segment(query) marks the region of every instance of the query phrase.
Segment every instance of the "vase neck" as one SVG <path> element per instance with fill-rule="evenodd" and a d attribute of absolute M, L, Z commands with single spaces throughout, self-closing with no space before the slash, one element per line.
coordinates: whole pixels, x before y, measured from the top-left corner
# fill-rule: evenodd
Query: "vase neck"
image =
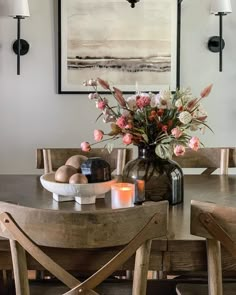
<path fill-rule="evenodd" d="M 143 147 L 138 147 L 138 157 L 141 158 L 150 158 L 154 157 L 156 158 L 157 156 L 155 152 L 155 146 L 149 146 L 145 147 L 141 146 Z"/>

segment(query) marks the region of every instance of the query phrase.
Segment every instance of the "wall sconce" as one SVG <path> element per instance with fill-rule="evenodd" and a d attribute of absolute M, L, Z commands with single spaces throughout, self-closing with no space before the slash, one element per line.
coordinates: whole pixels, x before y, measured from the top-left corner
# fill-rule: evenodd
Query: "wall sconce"
<path fill-rule="evenodd" d="M 219 52 L 219 71 L 222 72 L 222 52 L 224 48 L 225 44 L 225 43 L 222 36 L 223 35 L 222 30 L 223 32 L 223 16 L 228 14 L 232 12 L 231 4 L 231 0 L 212 0 L 211 7 L 211 14 L 213 14 L 217 16 L 219 16 L 219 36 L 214 36 L 209 39 L 208 44 L 208 49 L 213 52 Z"/>
<path fill-rule="evenodd" d="M 29 43 L 25 40 L 20 38 L 21 29 L 20 24 L 21 20 L 25 18 L 30 16 L 28 2 L 28 0 L 11 0 L 9 12 L 9 16 L 12 17 L 17 20 L 17 39 L 13 44 L 13 50 L 17 56 L 17 75 L 20 75 L 20 55 L 25 55 L 29 50 Z"/>
<path fill-rule="evenodd" d="M 134 8 L 136 3 L 140 1 L 141 0 L 126 0 L 131 4 L 131 8 Z"/>

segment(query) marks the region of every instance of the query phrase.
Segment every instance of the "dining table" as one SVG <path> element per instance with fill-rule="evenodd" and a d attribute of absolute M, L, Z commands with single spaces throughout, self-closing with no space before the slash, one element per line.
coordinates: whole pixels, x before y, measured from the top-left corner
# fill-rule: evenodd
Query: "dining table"
<path fill-rule="evenodd" d="M 168 233 L 167 237 L 161 239 L 157 239 L 152 242 L 152 246 L 149 266 L 150 270 L 163 271 L 169 274 L 180 274 L 194 271 L 198 272 L 206 271 L 207 267 L 206 250 L 205 240 L 199 237 L 190 234 L 190 208 L 191 200 L 206 201 L 228 206 L 236 207 L 236 175 L 184 175 L 184 202 L 176 205 L 169 206 L 169 220 Z M 79 203 L 73 201 L 63 202 L 58 202 L 54 200 L 51 193 L 42 187 L 40 180 L 40 175 L 0 175 L 0 201 L 13 203 L 22 206 L 33 208 L 41 208 L 51 210 L 66 210 L 79 212 L 98 210 L 115 210 L 129 206 L 136 206 L 132 202 L 114 203 L 114 201 L 109 193 L 103 198 L 97 199 L 95 204 L 80 205 Z M 112 250 L 98 249 L 96 251 L 84 250 L 81 256 L 81 250 L 69 249 L 61 250 L 46 248 L 45 252 L 67 269 L 72 270 L 94 271 L 95 269 L 103 264 L 113 255 Z M 0 270 L 12 270 L 12 265 L 8 240 L 0 239 Z M 233 272 L 236 270 L 236 262 L 223 249 L 222 258 L 222 266 L 224 271 Z M 39 270 L 43 269 L 31 256 L 27 257 L 29 269 Z M 132 267 L 134 261 L 131 259 L 122 268 L 126 270 Z"/>

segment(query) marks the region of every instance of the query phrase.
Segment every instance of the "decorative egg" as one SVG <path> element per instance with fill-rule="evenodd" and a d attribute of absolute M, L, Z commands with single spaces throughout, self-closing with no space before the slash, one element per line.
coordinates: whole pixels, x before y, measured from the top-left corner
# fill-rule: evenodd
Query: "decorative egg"
<path fill-rule="evenodd" d="M 64 183 L 68 183 L 70 178 L 72 175 L 77 173 L 77 169 L 75 167 L 68 165 L 64 165 L 60 167 L 59 167 L 55 173 L 55 180 L 58 182 Z"/>
<path fill-rule="evenodd" d="M 65 164 L 65 165 L 69 165 L 75 167 L 80 173 L 81 169 L 80 168 L 82 163 L 88 159 L 86 156 L 80 155 L 75 155 L 73 156 L 72 156 L 69 158 L 68 159 Z"/>
<path fill-rule="evenodd" d="M 86 176 L 80 173 L 75 173 L 77 174 L 74 174 L 70 177 L 69 182 L 71 184 L 87 184 L 88 182 L 88 180 Z"/>

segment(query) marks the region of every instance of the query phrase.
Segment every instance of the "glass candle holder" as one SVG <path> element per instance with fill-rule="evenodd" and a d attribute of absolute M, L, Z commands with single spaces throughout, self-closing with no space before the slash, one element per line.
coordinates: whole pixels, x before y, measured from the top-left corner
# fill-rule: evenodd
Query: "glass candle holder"
<path fill-rule="evenodd" d="M 135 188 L 134 185 L 135 184 L 127 183 L 116 183 L 111 186 L 111 194 L 112 208 L 130 207 L 131 206 L 133 205 Z"/>

